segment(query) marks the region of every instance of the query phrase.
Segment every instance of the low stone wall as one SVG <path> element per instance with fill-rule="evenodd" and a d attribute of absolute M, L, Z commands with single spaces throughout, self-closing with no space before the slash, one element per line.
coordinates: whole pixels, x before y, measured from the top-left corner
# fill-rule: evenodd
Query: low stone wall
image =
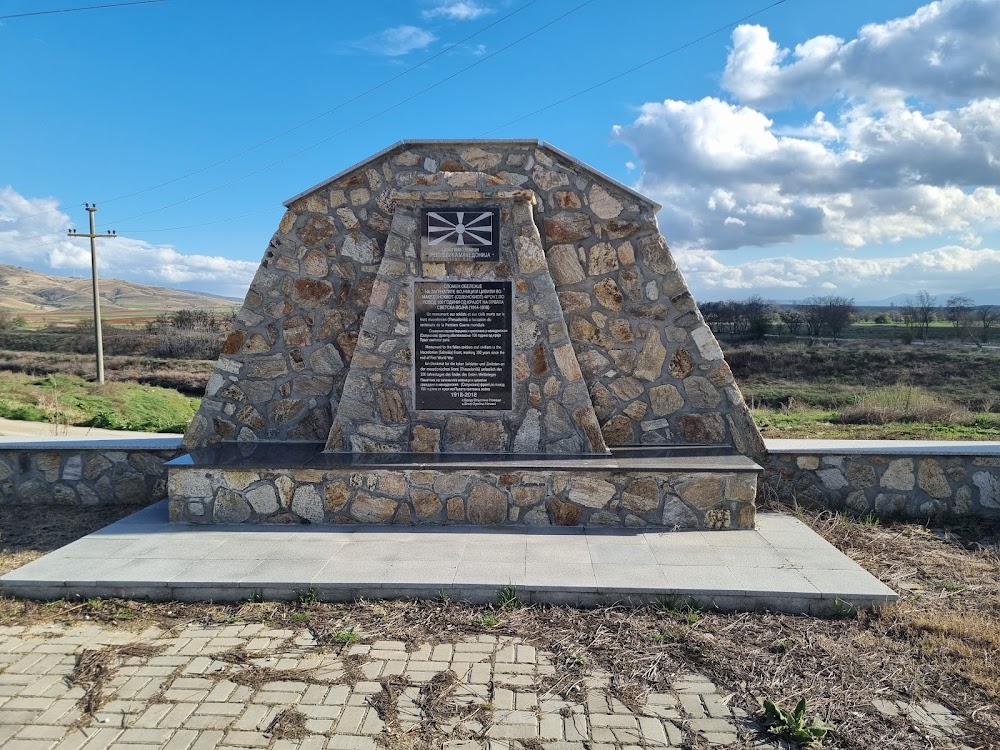
<path fill-rule="evenodd" d="M 901 518 L 924 519 L 950 517 L 977 517 L 1000 518 L 1000 443 L 962 443 L 919 441 L 855 441 L 767 440 L 769 453 L 762 482 L 784 501 L 807 500 L 860 515 L 872 513 L 881 518 Z"/>
<path fill-rule="evenodd" d="M 171 518 L 192 523 L 310 521 L 323 517 L 324 522 L 474 523 L 637 526 L 642 525 L 737 528 L 753 526 L 753 505 L 749 474 L 734 472 L 724 477 L 693 472 L 667 472 L 479 471 L 467 468 L 460 471 L 316 471 L 291 478 L 286 471 L 230 471 L 217 475 L 179 466 L 176 481 L 192 482 L 193 504 L 172 503 Z M 922 519 L 952 516 L 1000 518 L 1000 442 L 771 440 L 761 483 L 787 501 L 808 500 L 861 515 Z M 184 453 L 178 438 L 39 440 L 0 439 L 0 505 L 60 503 L 85 506 L 156 501 L 168 495 L 165 462 Z M 400 475 L 412 485 L 401 495 L 394 475 Z"/>
<path fill-rule="evenodd" d="M 79 440 L 48 440 L 12 439 L 0 441 L 0 505 L 39 505 L 52 503 L 87 506 L 142 503 L 145 499 L 151 503 L 166 496 L 166 474 L 165 463 L 183 453 L 179 437 L 165 438 L 95 439 Z"/>
<path fill-rule="evenodd" d="M 343 470 L 282 469 L 251 471 L 220 467 L 211 469 L 170 466 L 170 520 L 192 523 L 300 523 L 331 524 L 380 523 L 441 525 L 452 524 L 497 525 L 705 528 L 754 528 L 757 470 L 696 472 L 605 469 L 580 470 L 512 469 L 505 472 L 465 468 Z"/>

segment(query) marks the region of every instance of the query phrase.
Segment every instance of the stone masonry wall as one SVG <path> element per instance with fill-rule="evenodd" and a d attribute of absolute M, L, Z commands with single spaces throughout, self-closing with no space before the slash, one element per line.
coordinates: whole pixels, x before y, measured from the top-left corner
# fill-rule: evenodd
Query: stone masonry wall
<path fill-rule="evenodd" d="M 496 187 L 497 179 L 476 172 L 435 174 L 423 188 L 407 193 L 394 192 L 396 207 L 392 228 L 327 445 L 329 451 L 449 453 L 469 452 L 568 453 L 604 454 L 608 451 L 560 307 L 532 215 L 533 192 Z M 512 285 L 513 407 L 508 410 L 425 411 L 416 409 L 413 386 L 411 290 L 418 279 L 438 281 L 508 281 Z M 420 252 L 420 210 L 436 203 L 499 209 L 501 233 L 498 262 L 424 262 Z"/>
<path fill-rule="evenodd" d="M 155 450 L 122 448 L 114 450 L 101 447 L 96 440 L 93 447 L 53 448 L 33 448 L 29 446 L 13 448 L 0 448 L 0 505 L 28 505 L 52 503 L 83 506 L 133 504 L 145 501 L 152 502 L 166 497 L 167 481 L 165 463 L 183 453 L 182 448 Z"/>
<path fill-rule="evenodd" d="M 395 211 L 393 191 L 407 191 L 437 173 L 480 172 L 535 195 L 535 220 L 562 310 L 606 443 L 610 446 L 677 444 L 729 444 L 748 456 L 763 453 L 763 443 L 714 337 L 704 322 L 655 222 L 656 205 L 551 147 L 532 141 L 404 142 L 293 200 L 273 237 L 210 382 L 200 410 L 184 439 L 188 448 L 224 441 L 325 441 L 339 401 Z"/>
<path fill-rule="evenodd" d="M 170 475 L 170 520 L 194 523 L 470 524 L 497 525 L 704 528 L 754 528 L 756 472 L 647 472 L 639 479 L 634 472 L 550 470 L 479 471 L 466 469 L 390 470 L 373 469 L 360 472 L 348 469 L 247 471 L 172 467 Z"/>
<path fill-rule="evenodd" d="M 762 483 L 786 501 L 807 500 L 860 515 L 872 513 L 881 518 L 904 518 L 977 517 L 1000 518 L 1000 455 L 932 455 L 868 454 L 836 455 L 812 453 L 785 454 L 771 453 L 766 461 Z"/>

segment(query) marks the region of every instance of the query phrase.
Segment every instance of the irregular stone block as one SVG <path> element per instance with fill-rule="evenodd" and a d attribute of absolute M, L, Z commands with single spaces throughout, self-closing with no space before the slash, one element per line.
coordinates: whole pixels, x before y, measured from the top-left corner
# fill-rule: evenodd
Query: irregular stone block
<path fill-rule="evenodd" d="M 712 508 L 725 498 L 723 481 L 719 477 L 707 476 L 696 476 L 678 483 L 675 487 L 676 493 L 684 503 L 700 509 Z"/>
<path fill-rule="evenodd" d="M 242 495 L 227 488 L 220 488 L 216 494 L 214 506 L 214 517 L 217 522 L 224 523 L 242 523 L 248 520 L 252 514 L 251 506 Z"/>
<path fill-rule="evenodd" d="M 992 509 L 1000 509 L 1000 478 L 996 475 L 992 473 L 983 471 L 973 473 L 973 483 L 979 491 L 978 500 L 981 506 Z"/>
<path fill-rule="evenodd" d="M 367 523 L 382 523 L 393 517 L 397 510 L 399 504 L 395 501 L 370 495 L 363 492 L 358 492 L 351 503 L 350 514 L 356 520 Z"/>
<path fill-rule="evenodd" d="M 685 442 L 695 444 L 720 444 L 725 442 L 725 427 L 720 414 L 686 414 L 679 417 L 677 421 L 677 429 Z"/>
<path fill-rule="evenodd" d="M 604 508 L 615 495 L 616 489 L 613 484 L 605 480 L 581 476 L 576 476 L 571 479 L 570 487 L 567 496 L 570 501 L 591 508 Z"/>
<path fill-rule="evenodd" d="M 880 486 L 891 490 L 904 491 L 910 491 L 914 489 L 916 480 L 914 473 L 913 459 L 897 459 L 890 462 L 883 474 L 880 481 Z"/>
<path fill-rule="evenodd" d="M 943 499 L 951 497 L 952 491 L 947 478 L 937 460 L 929 458 L 922 458 L 918 464 L 918 478 L 917 483 L 919 487 L 932 497 Z"/>

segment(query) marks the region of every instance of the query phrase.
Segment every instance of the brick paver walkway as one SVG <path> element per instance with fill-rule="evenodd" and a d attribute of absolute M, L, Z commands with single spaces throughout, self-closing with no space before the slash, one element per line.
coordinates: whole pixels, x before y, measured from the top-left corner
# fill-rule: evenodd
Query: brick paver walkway
<path fill-rule="evenodd" d="M 308 630 L 275 629 L 263 624 L 191 625 L 169 631 L 154 627 L 138 633 L 97 625 L 71 628 L 51 625 L 0 628 L 0 746 L 7 750 L 192 750 L 252 748 L 336 750 L 437 746 L 452 750 L 539 748 L 550 750 L 604 750 L 632 747 L 675 747 L 697 736 L 711 744 L 734 744 L 741 715 L 730 710 L 712 683 L 697 674 L 680 677 L 667 692 L 649 694 L 640 705 L 626 706 L 609 693 L 609 675 L 596 672 L 558 672 L 548 655 L 515 638 L 480 635 L 408 651 L 401 641 L 350 644 L 339 654 L 317 646 Z M 107 677 L 100 692 L 105 702 L 91 715 L 83 713 L 80 702 L 97 693 L 87 685 L 71 685 L 69 678 L 81 653 L 91 665 L 91 678 Z M 559 698 L 566 686 L 578 701 Z"/>

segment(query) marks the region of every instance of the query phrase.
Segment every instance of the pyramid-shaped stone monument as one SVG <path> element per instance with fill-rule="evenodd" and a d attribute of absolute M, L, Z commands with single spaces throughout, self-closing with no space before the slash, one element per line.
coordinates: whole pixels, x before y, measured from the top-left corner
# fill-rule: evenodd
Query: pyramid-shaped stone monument
<path fill-rule="evenodd" d="M 187 522 L 450 523 L 608 525 L 725 528 L 752 526 L 757 467 L 751 458 L 763 454 L 763 442 L 711 330 L 707 327 L 656 225 L 657 204 L 544 143 L 520 141 L 403 141 L 289 200 L 184 442 L 192 453 L 170 467 L 171 518 Z"/>

